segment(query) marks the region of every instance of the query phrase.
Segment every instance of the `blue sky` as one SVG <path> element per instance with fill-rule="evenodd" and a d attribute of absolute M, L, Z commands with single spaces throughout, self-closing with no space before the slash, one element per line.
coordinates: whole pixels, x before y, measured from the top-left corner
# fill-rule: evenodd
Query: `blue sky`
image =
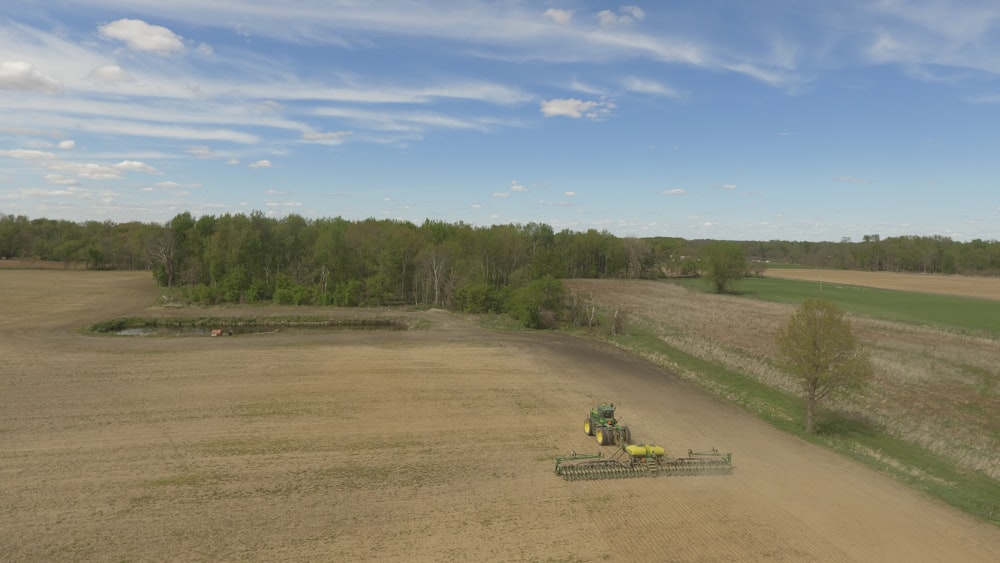
<path fill-rule="evenodd" d="M 163 222 L 183 211 L 198 215 L 261 211 L 271 216 L 425 219 L 481 225 L 540 222 L 561 230 L 606 230 L 616 235 L 753 240 L 860 240 L 862 236 L 941 235 L 960 240 L 1000 238 L 1000 4 L 992 0 L 754 0 L 681 0 L 666 2 L 363 0 L 21 0 L 0 6 L 0 213 L 59 219 Z"/>

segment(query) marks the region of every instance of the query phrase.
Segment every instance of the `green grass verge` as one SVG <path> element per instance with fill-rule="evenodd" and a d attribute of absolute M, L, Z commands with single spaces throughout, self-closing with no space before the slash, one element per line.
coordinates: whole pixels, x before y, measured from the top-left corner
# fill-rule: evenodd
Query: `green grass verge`
<path fill-rule="evenodd" d="M 929 326 L 1000 339 L 1000 301 L 882 289 L 849 285 L 769 278 L 745 278 L 735 285 L 735 294 L 768 301 L 798 305 L 806 299 L 825 299 L 835 303 L 845 311 L 886 320 Z M 709 288 L 703 279 L 678 279 L 668 281 L 696 291 L 708 292 Z"/>
<path fill-rule="evenodd" d="M 804 405 L 800 397 L 769 387 L 740 373 L 681 351 L 650 334 L 635 330 L 629 335 L 610 338 L 623 348 L 671 369 L 691 374 L 687 379 L 714 394 L 746 410 L 777 428 L 808 441 L 834 450 L 887 474 L 956 508 L 1000 526 L 1000 482 L 978 472 L 961 469 L 949 460 L 923 448 L 885 434 L 868 421 L 848 418 L 836 412 L 822 411 L 817 420 L 818 435 L 808 434 L 803 431 Z M 738 456 L 734 460 L 738 467 Z"/>
<path fill-rule="evenodd" d="M 716 395 L 745 409 L 776 427 L 794 433 L 804 416 L 804 406 L 801 400 L 791 395 L 771 388 L 762 383 L 727 368 L 682 351 L 647 333 L 632 330 L 629 335 L 612 337 L 612 341 L 619 346 L 648 359 L 665 359 L 668 368 L 691 374 L 687 379 Z"/>

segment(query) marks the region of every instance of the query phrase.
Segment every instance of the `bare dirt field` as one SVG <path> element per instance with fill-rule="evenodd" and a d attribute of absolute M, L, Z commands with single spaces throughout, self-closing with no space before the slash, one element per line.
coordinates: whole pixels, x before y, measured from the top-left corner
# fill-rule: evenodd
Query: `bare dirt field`
<path fill-rule="evenodd" d="M 7 269 L 35 269 L 58 270 L 86 270 L 86 264 L 81 262 L 63 262 L 42 260 L 38 260 L 31 258 L 16 258 L 6 259 L 0 259 L 0 270 Z"/>
<path fill-rule="evenodd" d="M 789 269 L 778 268 L 766 270 L 765 277 L 810 281 L 917 292 L 1000 300 L 1000 278 L 988 277 L 880 272 L 868 272 L 844 270 L 814 269 Z"/>
<path fill-rule="evenodd" d="M 148 273 L 5 270 L 0 271 L 0 561 L 114 560 L 487 561 L 995 561 L 1000 549 L 1000 531 L 834 454 L 782 434 L 745 413 L 708 397 L 673 375 L 609 347 L 552 333 L 510 333 L 480 328 L 475 320 L 442 312 L 352 311 L 320 309 L 153 309 L 159 294 Z M 711 446 L 734 453 L 734 475 L 567 482 L 553 475 L 553 456 L 601 449 L 582 430 L 582 417 L 599 400 L 614 400 L 637 441 L 659 443 L 673 455 Z M 290 313 L 405 318 L 417 329 L 391 332 L 288 332 L 230 337 L 99 337 L 80 334 L 81 326 L 123 315 L 266 315 Z"/>

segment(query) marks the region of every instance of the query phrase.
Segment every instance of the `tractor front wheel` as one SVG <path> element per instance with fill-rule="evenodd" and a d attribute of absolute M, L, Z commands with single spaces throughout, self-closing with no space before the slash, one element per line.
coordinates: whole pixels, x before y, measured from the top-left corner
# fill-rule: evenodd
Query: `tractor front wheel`
<path fill-rule="evenodd" d="M 592 420 L 588 418 L 584 422 L 584 430 L 585 434 L 589 436 L 593 436 L 594 432 Z"/>

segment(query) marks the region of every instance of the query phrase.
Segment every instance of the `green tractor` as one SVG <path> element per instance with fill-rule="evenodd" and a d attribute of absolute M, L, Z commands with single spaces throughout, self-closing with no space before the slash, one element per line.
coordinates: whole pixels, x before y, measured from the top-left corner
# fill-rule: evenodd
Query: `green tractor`
<path fill-rule="evenodd" d="M 584 432 L 589 436 L 595 436 L 598 445 L 630 444 L 631 440 L 630 429 L 626 426 L 620 425 L 615 418 L 615 407 L 613 403 L 602 403 L 592 410 L 584 422 Z"/>

